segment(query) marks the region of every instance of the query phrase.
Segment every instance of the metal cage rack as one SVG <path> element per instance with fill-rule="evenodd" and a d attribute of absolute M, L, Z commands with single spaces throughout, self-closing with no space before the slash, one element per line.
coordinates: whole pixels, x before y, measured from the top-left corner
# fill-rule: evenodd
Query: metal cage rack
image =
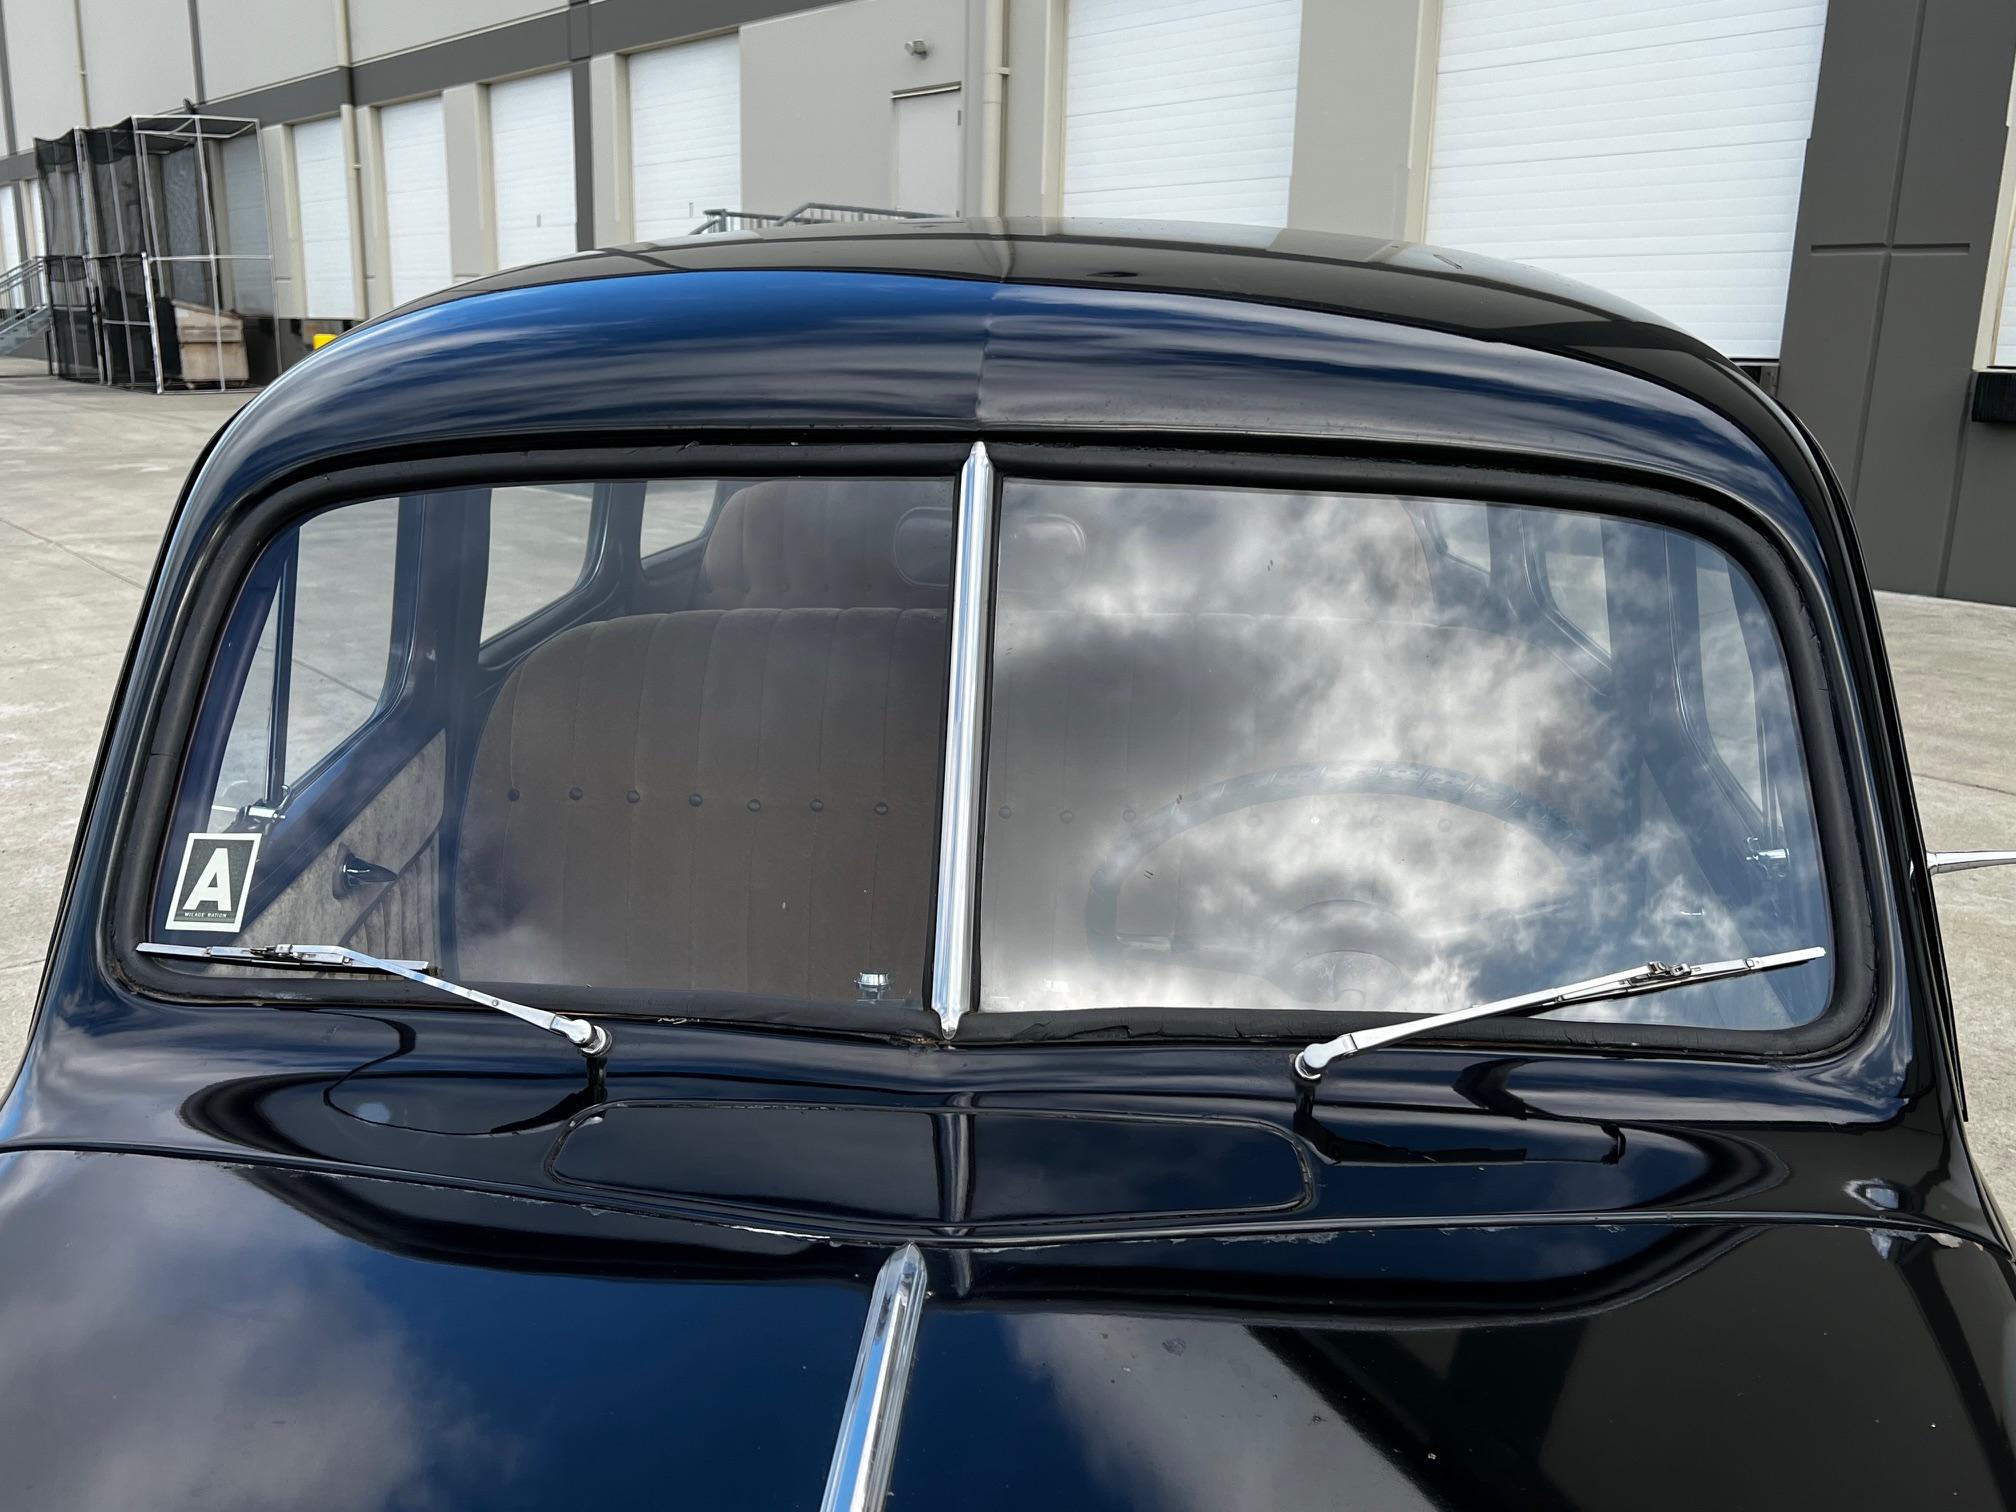
<path fill-rule="evenodd" d="M 110 127 L 81 129 L 35 143 L 46 227 L 51 367 L 59 376 L 150 389 L 222 389 L 249 383 L 247 318 L 272 315 L 272 280 L 257 121 L 239 118 L 178 114 L 134 117 Z"/>

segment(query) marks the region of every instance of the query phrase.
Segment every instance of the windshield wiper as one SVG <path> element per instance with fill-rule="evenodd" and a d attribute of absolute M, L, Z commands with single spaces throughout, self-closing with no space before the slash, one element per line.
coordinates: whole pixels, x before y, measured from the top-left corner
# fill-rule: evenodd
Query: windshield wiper
<path fill-rule="evenodd" d="M 1299 1080 L 1316 1082 L 1331 1062 L 1447 1026 L 1498 1015 L 1662 991 L 1699 982 L 1751 974 L 1819 959 L 1827 955 L 1824 947 L 1809 947 L 1772 954 L 1690 965 L 1649 962 L 1601 976 L 1388 1025 L 1358 1030 L 1304 1048 L 1294 1057 L 1293 1070 Z"/>
<path fill-rule="evenodd" d="M 504 1013 L 566 1039 L 585 1056 L 596 1060 L 606 1055 L 613 1041 L 607 1029 L 592 1021 L 555 1013 L 510 1001 L 429 974 L 421 961 L 383 959 L 340 946 L 284 943 L 258 947 L 212 946 L 206 947 L 147 942 L 138 945 L 140 954 L 219 961 L 253 966 L 328 971 L 354 971 L 402 978 Z"/>

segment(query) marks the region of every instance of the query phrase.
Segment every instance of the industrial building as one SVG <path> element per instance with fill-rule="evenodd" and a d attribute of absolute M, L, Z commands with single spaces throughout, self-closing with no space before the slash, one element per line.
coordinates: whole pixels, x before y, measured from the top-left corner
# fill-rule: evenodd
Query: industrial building
<path fill-rule="evenodd" d="M 2016 287 L 2010 276 L 2016 6 L 1998 0 L 856 0 L 816 8 L 779 0 L 0 0 L 0 266 L 17 270 L 48 249 L 60 173 L 130 137 L 140 155 L 183 152 L 173 117 L 202 118 L 200 205 L 213 263 L 179 313 L 184 343 L 245 329 L 255 380 L 357 321 L 460 279 L 573 250 L 804 216 L 888 212 L 1139 217 L 1354 232 L 1378 244 L 1416 240 L 1517 259 L 1607 288 L 1674 320 L 1746 367 L 1811 425 L 1848 487 L 1880 585 L 2016 604 Z M 0 335 L 58 343 L 62 322 L 30 328 L 28 279 L 0 280 Z M 175 159 L 162 157 L 155 194 L 174 204 Z M 145 257 L 177 251 L 172 223 Z"/>

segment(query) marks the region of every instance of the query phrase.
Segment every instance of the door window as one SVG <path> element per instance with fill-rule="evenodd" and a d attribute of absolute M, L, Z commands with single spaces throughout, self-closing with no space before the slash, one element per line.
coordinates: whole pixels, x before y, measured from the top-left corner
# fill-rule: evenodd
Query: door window
<path fill-rule="evenodd" d="M 638 555 L 645 560 L 693 542 L 705 534 L 712 519 L 721 484 L 712 479 L 668 479 L 649 482 L 644 493 Z"/>
<path fill-rule="evenodd" d="M 486 642 L 563 598 L 583 581 L 591 569 L 590 549 L 594 539 L 595 488 L 590 484 L 498 487 L 490 492 L 488 566 L 481 634 Z"/>

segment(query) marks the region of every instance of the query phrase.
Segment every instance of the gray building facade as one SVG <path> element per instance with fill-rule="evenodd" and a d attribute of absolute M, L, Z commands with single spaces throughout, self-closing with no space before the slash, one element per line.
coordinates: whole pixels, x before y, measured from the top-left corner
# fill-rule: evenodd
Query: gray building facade
<path fill-rule="evenodd" d="M 945 213 L 1196 217 L 1440 242 L 1524 258 L 1615 290 L 1691 327 L 1756 373 L 1814 428 L 1848 487 L 1879 586 L 2016 604 L 2016 299 L 2008 275 L 2016 196 L 2016 7 L 2003 0 L 1667 0 L 1599 7 L 1577 25 L 1543 24 L 1516 0 L 849 0 L 270 0 L 0 0 L 0 249 L 10 262 L 38 249 L 35 140 L 183 106 L 254 120 L 265 226 L 232 235 L 273 260 L 259 312 L 295 334 L 292 350 L 426 290 L 538 255 L 692 231 L 713 208 L 779 213 L 811 201 Z"/>

